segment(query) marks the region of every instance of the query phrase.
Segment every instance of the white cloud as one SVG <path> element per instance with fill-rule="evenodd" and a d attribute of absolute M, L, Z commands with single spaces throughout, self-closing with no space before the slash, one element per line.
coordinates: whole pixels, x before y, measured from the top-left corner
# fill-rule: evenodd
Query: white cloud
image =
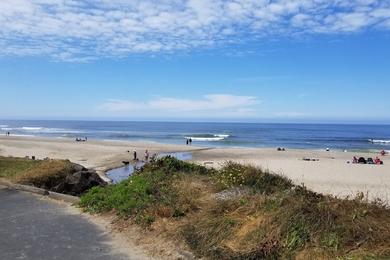
<path fill-rule="evenodd" d="M 333 0 L 193 0 L 44 0 L 0 0 L 0 55 L 44 55 L 59 60 L 80 61 L 103 57 L 121 57 L 135 53 L 152 53 L 176 51 L 239 42 L 244 38 L 248 39 L 262 37 L 269 35 L 294 35 L 302 33 L 344 33 L 357 32 L 374 26 L 384 30 L 390 29 L 390 1 L 372 0 L 351 0 L 345 1 Z"/>
<path fill-rule="evenodd" d="M 256 113 L 256 105 L 260 104 L 260 102 L 256 97 L 250 96 L 239 96 L 223 94 L 214 94 L 212 95 L 206 95 L 200 99 L 190 99 L 163 97 L 153 99 L 143 102 L 128 100 L 111 99 L 98 107 L 101 112 L 110 114 L 132 116 L 136 115 L 149 116 L 169 115 L 170 116 L 185 116 L 194 117 L 203 116 L 210 117 L 239 116 L 254 116 Z"/>

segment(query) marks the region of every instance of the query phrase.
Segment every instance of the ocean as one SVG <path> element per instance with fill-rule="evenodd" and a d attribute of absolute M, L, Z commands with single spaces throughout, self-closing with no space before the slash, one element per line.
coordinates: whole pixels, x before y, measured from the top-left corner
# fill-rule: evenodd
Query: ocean
<path fill-rule="evenodd" d="M 0 120 L 0 134 L 4 135 L 9 131 L 12 135 L 63 138 L 84 138 L 106 140 L 151 141 L 174 144 L 185 144 L 187 138 L 193 139 L 193 145 L 211 147 L 279 147 L 305 149 L 323 149 L 327 148 L 341 150 L 390 150 L 390 125 L 352 125 L 330 124 L 278 124 L 256 123 L 205 123 L 173 122 L 142 122 L 98 121 L 58 121 Z"/>

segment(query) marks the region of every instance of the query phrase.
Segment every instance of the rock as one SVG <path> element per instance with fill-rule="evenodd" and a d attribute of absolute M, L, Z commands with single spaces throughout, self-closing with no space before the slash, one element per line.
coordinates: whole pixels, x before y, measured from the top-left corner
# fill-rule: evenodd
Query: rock
<path fill-rule="evenodd" d="M 73 172 L 85 171 L 89 170 L 84 167 L 84 166 L 77 164 L 73 164 L 72 167 L 73 168 Z"/>
<path fill-rule="evenodd" d="M 63 182 L 61 182 L 59 183 L 51 189 L 52 191 L 60 193 L 63 192 L 63 191 L 65 187 L 65 183 Z"/>
<path fill-rule="evenodd" d="M 65 179 L 64 188 L 63 194 L 64 193 L 74 195 L 79 195 L 83 193 L 91 188 L 95 186 L 103 186 L 106 184 L 98 175 L 95 171 L 89 170 L 85 170 L 87 171 L 79 171 L 72 174 L 67 175 Z"/>
<path fill-rule="evenodd" d="M 66 168 L 64 171 L 50 177 L 39 180 L 31 184 L 37 187 L 51 191 L 59 193 L 67 194 L 75 196 L 79 196 L 95 186 L 105 186 L 107 183 L 99 177 L 96 171 L 87 169 L 81 165 L 75 164 L 71 164 L 71 166 Z"/>
<path fill-rule="evenodd" d="M 233 188 L 226 190 L 224 190 L 218 193 L 214 194 L 213 195 L 214 198 L 221 201 L 235 199 L 246 195 L 250 193 L 250 191 L 248 188 L 240 187 L 235 187 L 237 188 Z"/>

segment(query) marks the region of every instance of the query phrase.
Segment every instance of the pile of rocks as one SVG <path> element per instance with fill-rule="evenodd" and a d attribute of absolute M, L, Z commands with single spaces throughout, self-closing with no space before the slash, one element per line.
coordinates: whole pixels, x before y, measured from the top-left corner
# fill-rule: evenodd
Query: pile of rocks
<path fill-rule="evenodd" d="M 96 171 L 87 169 L 82 166 L 77 164 L 73 164 L 70 170 L 61 178 L 56 179 L 46 183 L 42 183 L 40 186 L 45 189 L 56 192 L 75 196 L 79 196 L 84 193 L 88 190 L 95 186 L 105 186 L 107 183 L 99 177 Z"/>

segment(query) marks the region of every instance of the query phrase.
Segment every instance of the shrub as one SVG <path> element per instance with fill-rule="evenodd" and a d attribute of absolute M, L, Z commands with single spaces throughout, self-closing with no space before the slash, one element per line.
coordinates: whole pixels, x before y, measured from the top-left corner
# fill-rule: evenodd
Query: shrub
<path fill-rule="evenodd" d="M 95 188 L 81 197 L 80 206 L 89 212 L 94 213 L 108 212 L 114 209 L 119 216 L 127 218 L 134 218 L 137 223 L 149 225 L 159 217 L 176 218 L 185 216 L 187 212 L 197 209 L 196 204 L 190 194 L 176 184 L 187 175 L 182 171 L 198 173 L 203 168 L 199 168 L 192 164 L 180 163 L 177 159 L 165 158 L 153 162 L 139 171 L 128 179 L 116 185 L 111 185 L 107 187 Z"/>
<path fill-rule="evenodd" d="M 265 193 L 273 193 L 275 192 L 289 189 L 293 187 L 291 180 L 279 175 L 273 174 L 256 167 L 251 166 L 247 166 L 233 162 L 227 162 L 219 171 L 214 172 L 214 178 L 218 185 L 223 189 L 235 187 L 240 186 L 247 186 L 253 188 L 258 191 Z"/>
<path fill-rule="evenodd" d="M 166 172 L 171 172 L 194 173 L 204 175 L 209 174 L 212 170 L 206 168 L 206 167 L 193 163 L 183 161 L 171 156 L 167 156 L 159 159 L 153 159 L 151 162 L 141 169 L 141 171 L 151 171 L 158 170 Z"/>

